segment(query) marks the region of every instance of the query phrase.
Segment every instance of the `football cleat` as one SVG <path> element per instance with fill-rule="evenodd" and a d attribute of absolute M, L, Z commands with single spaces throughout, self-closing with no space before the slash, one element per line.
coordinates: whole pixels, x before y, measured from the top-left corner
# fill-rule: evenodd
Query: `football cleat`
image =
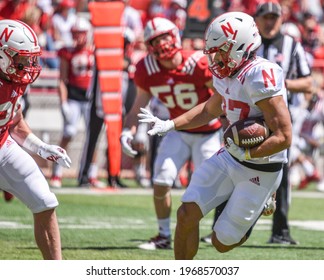
<path fill-rule="evenodd" d="M 62 186 L 62 178 L 58 176 L 53 176 L 50 180 L 50 187 L 55 188 L 61 188 Z"/>
<path fill-rule="evenodd" d="M 320 177 L 317 170 L 315 170 L 313 174 L 310 176 L 308 176 L 303 179 L 298 187 L 298 191 L 299 190 L 305 189 L 308 185 L 309 183 L 314 182 L 318 182 L 320 181 Z"/>
<path fill-rule="evenodd" d="M 15 196 L 10 193 L 6 191 L 3 191 L 4 200 L 7 202 L 10 202 L 14 197 Z"/>
<path fill-rule="evenodd" d="M 128 188 L 128 186 L 122 183 L 120 180 L 119 176 L 109 176 L 108 179 L 108 186 L 110 186 L 112 188 Z"/>
<path fill-rule="evenodd" d="M 150 250 L 165 249 L 171 249 L 171 236 L 165 237 L 159 234 L 159 235 L 156 236 L 152 238 L 147 242 L 139 245 L 138 248 L 146 250 Z"/>
<path fill-rule="evenodd" d="M 95 178 L 89 178 L 88 181 L 89 181 L 89 185 L 96 188 L 105 188 L 108 186 L 105 183 Z"/>
<path fill-rule="evenodd" d="M 276 234 L 272 235 L 267 243 L 269 244 L 273 244 L 290 245 L 298 245 L 299 243 L 299 242 L 293 239 L 290 235 L 288 230 L 282 230 L 282 234 L 280 235 Z"/>

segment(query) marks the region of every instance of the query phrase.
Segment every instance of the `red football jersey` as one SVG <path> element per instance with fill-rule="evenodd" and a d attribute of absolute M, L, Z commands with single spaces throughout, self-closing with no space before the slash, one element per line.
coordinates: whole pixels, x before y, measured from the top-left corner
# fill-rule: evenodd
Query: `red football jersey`
<path fill-rule="evenodd" d="M 88 87 L 91 79 L 94 62 L 94 56 L 93 52 L 89 49 L 85 48 L 78 50 L 74 48 L 70 48 L 64 47 L 58 51 L 58 56 L 65 59 L 69 63 L 68 82 L 69 85 L 77 87 L 86 90 Z"/>
<path fill-rule="evenodd" d="M 0 79 L 0 93 L 1 91 L 0 98 L 0 148 L 6 140 L 8 136 L 9 132 L 9 128 L 12 123 L 12 121 L 14 114 L 20 107 L 19 99 L 24 93 L 26 89 L 27 85 L 20 85 L 16 84 Z"/>
<path fill-rule="evenodd" d="M 205 84 L 212 79 L 212 75 L 208 69 L 208 62 L 206 56 L 200 51 L 193 51 L 181 50 L 183 61 L 177 68 L 172 70 L 164 68 L 153 56 L 149 55 L 140 60 L 136 66 L 136 70 L 134 78 L 136 85 L 148 92 L 152 95 L 156 97 L 168 108 L 171 118 L 175 118 L 199 104 L 209 99 L 209 97 L 214 93 Z M 206 132 L 216 130 L 221 126 L 220 122 L 216 119 L 210 123 L 201 127 L 189 130 L 191 132 Z"/>

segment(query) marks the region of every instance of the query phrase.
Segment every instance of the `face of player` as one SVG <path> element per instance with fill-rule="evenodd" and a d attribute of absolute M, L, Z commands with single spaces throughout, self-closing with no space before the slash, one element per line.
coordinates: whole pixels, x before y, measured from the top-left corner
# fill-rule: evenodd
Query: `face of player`
<path fill-rule="evenodd" d="M 235 69 L 236 63 L 232 60 L 230 59 L 228 50 L 226 51 L 221 48 L 216 51 L 216 52 L 207 55 L 209 62 L 209 68 L 212 73 L 212 74 L 221 79 L 230 76 L 231 74 Z"/>
<path fill-rule="evenodd" d="M 15 71 L 11 74 L 9 72 L 10 76 L 10 80 L 17 83 L 21 83 L 26 84 L 34 82 L 38 76 L 41 70 L 41 67 L 39 63 L 39 56 L 33 55 L 15 55 L 13 58 L 14 67 Z"/>
<path fill-rule="evenodd" d="M 159 59 L 170 59 L 174 56 L 178 49 L 176 47 L 176 42 L 175 37 L 167 33 L 159 36 L 150 41 L 151 47 L 151 52 Z"/>
<path fill-rule="evenodd" d="M 80 32 L 74 31 L 73 30 L 72 35 L 73 39 L 75 43 L 75 46 L 79 48 L 84 47 L 87 43 L 87 32 L 79 31 Z"/>
<path fill-rule="evenodd" d="M 273 14 L 265 14 L 267 15 L 256 17 L 256 19 L 255 20 L 260 33 L 263 38 L 267 39 L 271 39 L 275 37 L 280 31 L 280 29 L 282 25 L 282 18 L 277 15 Z"/>

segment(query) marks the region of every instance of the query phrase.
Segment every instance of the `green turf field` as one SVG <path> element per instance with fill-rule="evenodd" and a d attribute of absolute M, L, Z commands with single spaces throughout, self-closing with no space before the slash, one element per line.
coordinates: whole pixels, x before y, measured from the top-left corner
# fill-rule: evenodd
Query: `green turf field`
<path fill-rule="evenodd" d="M 64 259 L 71 260 L 168 260 L 173 259 L 173 250 L 144 251 L 137 248 L 139 244 L 157 233 L 157 228 L 151 194 L 151 190 L 143 190 L 133 185 L 131 189 L 105 192 L 84 190 L 82 194 L 73 187 L 64 187 L 56 193 L 61 205 L 57 209 L 60 224 L 63 253 Z M 251 260 L 324 260 L 324 194 L 310 189 L 303 191 L 294 191 L 290 213 L 291 230 L 293 237 L 301 243 L 295 246 L 270 245 L 266 243 L 270 235 L 271 218 L 263 218 L 259 220 L 250 238 L 244 245 L 225 254 L 220 254 L 210 245 L 201 243 L 196 259 Z M 32 218 L 31 214 L 22 203 L 15 199 L 10 203 L 6 203 L 0 198 L 0 260 L 39 260 L 41 256 L 34 242 L 32 227 Z M 175 190 L 173 197 L 172 228 L 174 231 L 175 223 L 175 213 L 179 204 L 181 191 Z M 212 213 L 201 222 L 201 236 L 209 233 L 212 220 Z"/>

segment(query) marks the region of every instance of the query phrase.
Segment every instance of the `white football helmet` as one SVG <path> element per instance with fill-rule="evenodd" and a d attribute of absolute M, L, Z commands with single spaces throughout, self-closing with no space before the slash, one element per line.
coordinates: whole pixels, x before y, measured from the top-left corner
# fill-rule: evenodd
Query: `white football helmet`
<path fill-rule="evenodd" d="M 255 51 L 261 44 L 261 37 L 254 21 L 252 17 L 242 12 L 228 12 L 214 19 L 208 27 L 205 33 L 205 45 L 204 52 L 208 58 L 210 71 L 217 77 L 221 79 L 230 76 L 244 64 L 248 59 L 252 51 Z"/>
<path fill-rule="evenodd" d="M 92 26 L 88 19 L 87 18 L 78 16 L 74 24 L 71 28 L 71 31 L 73 39 L 75 42 L 77 47 L 82 47 L 88 43 L 89 42 L 90 42 L 92 34 Z"/>
<path fill-rule="evenodd" d="M 155 56 L 157 59 L 164 60 L 170 59 L 182 48 L 179 30 L 170 20 L 163 18 L 159 17 L 155 17 L 146 24 L 144 31 L 144 40 L 148 50 L 148 52 Z M 152 40 L 159 36 L 166 34 L 172 36 L 172 40 L 164 43 L 161 43 L 155 46 L 152 45 Z"/>
<path fill-rule="evenodd" d="M 40 74 L 41 68 L 39 61 L 39 56 L 41 55 L 41 51 L 36 34 L 28 25 L 23 22 L 16 20 L 0 20 L 0 71 L 4 74 L 6 78 L 12 82 L 22 84 L 28 84 L 34 82 Z"/>

